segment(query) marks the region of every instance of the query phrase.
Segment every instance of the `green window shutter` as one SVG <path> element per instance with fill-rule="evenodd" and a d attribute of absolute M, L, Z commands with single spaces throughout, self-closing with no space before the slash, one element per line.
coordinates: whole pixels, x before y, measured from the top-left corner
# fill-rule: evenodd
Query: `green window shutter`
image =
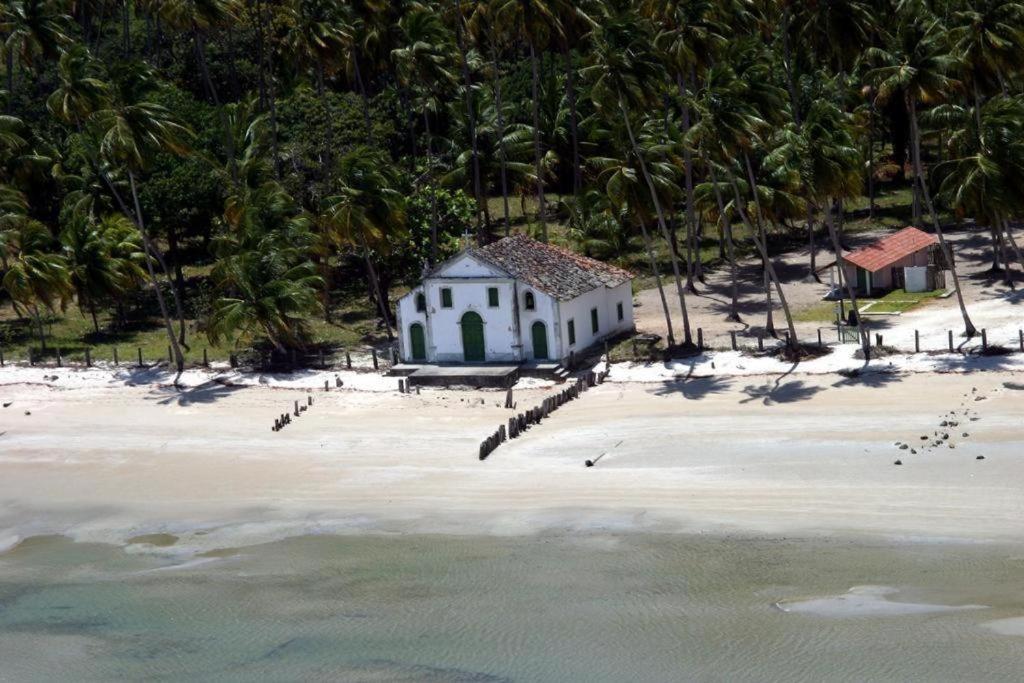
<path fill-rule="evenodd" d="M 488 305 L 493 308 L 497 308 L 499 305 L 499 292 L 498 288 L 494 287 L 490 287 L 488 290 Z"/>
<path fill-rule="evenodd" d="M 576 342 L 575 327 L 574 320 L 570 319 L 567 326 L 568 330 L 568 339 L 570 345 L 574 345 Z"/>
<path fill-rule="evenodd" d="M 592 333 L 596 334 L 599 329 L 598 310 L 594 307 L 591 311 L 591 315 Z"/>
<path fill-rule="evenodd" d="M 623 305 L 620 301 L 617 305 L 617 319 L 621 322 L 624 318 L 624 312 Z"/>
<path fill-rule="evenodd" d="M 453 308 L 452 292 L 451 288 L 441 288 L 441 304 L 443 308 Z"/>

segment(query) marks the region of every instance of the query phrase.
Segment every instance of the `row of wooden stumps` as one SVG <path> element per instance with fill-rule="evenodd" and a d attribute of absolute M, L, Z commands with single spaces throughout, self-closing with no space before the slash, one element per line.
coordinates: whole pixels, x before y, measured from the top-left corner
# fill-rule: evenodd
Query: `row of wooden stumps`
<path fill-rule="evenodd" d="M 601 384 L 607 379 L 608 369 L 601 372 L 590 372 L 576 380 L 577 381 L 560 392 L 544 399 L 535 407 L 508 419 L 508 423 L 500 425 L 497 430 L 481 442 L 479 449 L 479 459 L 484 460 L 500 445 L 508 440 L 517 438 L 531 427 L 550 417 L 554 412 L 567 403 L 578 398 L 589 389 Z M 516 405 L 512 401 L 512 390 L 508 389 L 505 408 L 512 408 Z"/>
<path fill-rule="evenodd" d="M 413 393 L 414 388 L 409 380 L 400 378 L 398 381 L 398 389 L 399 393 L 409 394 Z M 418 396 L 420 393 L 420 387 L 415 385 L 415 392 Z"/>
<path fill-rule="evenodd" d="M 313 405 L 314 401 L 312 394 L 307 394 L 306 403 L 302 404 L 299 400 L 294 400 L 294 409 L 292 413 L 287 412 L 283 413 L 278 417 L 274 419 L 274 424 L 272 428 L 273 433 L 283 430 L 285 426 L 291 424 L 293 416 L 297 418 L 305 412 Z"/>

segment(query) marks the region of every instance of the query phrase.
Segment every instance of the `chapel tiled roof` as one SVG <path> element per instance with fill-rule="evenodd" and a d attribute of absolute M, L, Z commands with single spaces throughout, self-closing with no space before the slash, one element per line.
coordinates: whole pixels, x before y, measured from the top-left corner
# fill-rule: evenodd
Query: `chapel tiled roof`
<path fill-rule="evenodd" d="M 597 260 L 585 257 L 566 249 L 539 242 L 525 235 L 517 234 L 502 239 L 483 247 L 470 250 L 472 255 L 503 270 L 518 279 L 559 300 L 570 300 L 595 289 L 603 287 L 613 288 L 633 279 L 632 273 Z"/>
<path fill-rule="evenodd" d="M 845 256 L 844 260 L 870 272 L 876 272 L 920 250 L 938 243 L 938 238 L 913 227 L 908 227 L 893 234 L 883 238 L 863 248 L 856 250 Z"/>

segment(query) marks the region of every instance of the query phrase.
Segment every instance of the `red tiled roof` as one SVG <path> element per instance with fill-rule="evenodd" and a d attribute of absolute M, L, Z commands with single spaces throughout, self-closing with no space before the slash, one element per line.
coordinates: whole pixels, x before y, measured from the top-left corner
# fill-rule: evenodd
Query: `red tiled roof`
<path fill-rule="evenodd" d="M 497 266 L 515 277 L 560 300 L 570 300 L 592 290 L 603 287 L 614 288 L 634 278 L 630 272 L 578 254 L 570 250 L 539 242 L 521 233 L 497 241 L 484 247 L 470 250 L 470 253 Z"/>
<path fill-rule="evenodd" d="M 922 249 L 927 248 L 938 243 L 936 236 L 931 235 L 913 227 L 907 227 L 872 244 L 852 252 L 844 257 L 845 261 L 853 264 L 869 272 L 876 272 Z"/>

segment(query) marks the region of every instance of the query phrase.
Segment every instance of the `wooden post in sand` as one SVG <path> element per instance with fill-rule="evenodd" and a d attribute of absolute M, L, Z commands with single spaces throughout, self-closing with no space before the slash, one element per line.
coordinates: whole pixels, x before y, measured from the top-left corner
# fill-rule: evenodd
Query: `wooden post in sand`
<path fill-rule="evenodd" d="M 346 366 L 349 371 L 352 367 L 352 361 L 350 353 L 347 349 L 345 353 L 346 361 Z"/>
<path fill-rule="evenodd" d="M 953 354 L 954 350 L 953 333 L 951 329 L 948 332 L 948 342 L 949 352 Z"/>
<path fill-rule="evenodd" d="M 168 357 L 169 365 L 173 365 L 174 363 L 174 359 L 171 346 L 167 346 L 168 353 Z"/>
<path fill-rule="evenodd" d="M 697 336 L 698 340 L 697 343 L 698 351 L 704 351 L 704 345 L 703 332 L 702 328 L 698 328 L 697 332 Z"/>
<path fill-rule="evenodd" d="M 4 367 L 4 356 L 2 348 L 0 348 L 0 367 Z"/>
<path fill-rule="evenodd" d="M 373 367 L 376 371 L 379 367 L 379 363 L 376 349 L 372 348 L 371 350 Z"/>
<path fill-rule="evenodd" d="M 920 335 L 918 330 L 915 330 L 915 353 L 920 353 Z"/>
<path fill-rule="evenodd" d="M 297 400 L 295 400 L 294 403 L 294 413 L 296 417 L 300 415 L 299 404 Z"/>
<path fill-rule="evenodd" d="M 203 366 L 207 368 L 209 367 L 208 353 L 207 348 L 204 347 L 203 352 Z"/>
<path fill-rule="evenodd" d="M 757 337 L 758 345 L 758 349 L 760 353 L 764 351 L 764 334 L 759 332 Z"/>
<path fill-rule="evenodd" d="M 822 336 L 821 328 L 819 327 L 817 330 L 818 347 L 822 347 L 824 346 Z"/>
<path fill-rule="evenodd" d="M 738 350 L 737 344 L 736 331 L 730 331 L 731 347 L 734 352 Z"/>
<path fill-rule="evenodd" d="M 324 380 L 324 390 L 325 392 L 329 391 L 329 384 L 328 380 Z"/>
<path fill-rule="evenodd" d="M 1021 352 L 1024 352 L 1024 330 L 1019 330 L 1019 344 Z"/>
<path fill-rule="evenodd" d="M 118 354 L 118 350 L 116 346 L 114 347 L 113 348 L 113 362 L 116 367 L 119 363 Z"/>
<path fill-rule="evenodd" d="M 61 367 L 63 366 L 62 357 L 61 351 L 59 347 L 56 349 L 57 359 L 57 367 Z"/>
<path fill-rule="evenodd" d="M 86 367 L 91 367 L 92 364 L 91 359 L 91 353 L 89 348 L 85 348 L 85 359 Z"/>
<path fill-rule="evenodd" d="M 981 332 L 982 342 L 982 351 L 983 353 L 987 352 L 988 348 L 987 335 L 987 330 L 983 328 Z"/>

